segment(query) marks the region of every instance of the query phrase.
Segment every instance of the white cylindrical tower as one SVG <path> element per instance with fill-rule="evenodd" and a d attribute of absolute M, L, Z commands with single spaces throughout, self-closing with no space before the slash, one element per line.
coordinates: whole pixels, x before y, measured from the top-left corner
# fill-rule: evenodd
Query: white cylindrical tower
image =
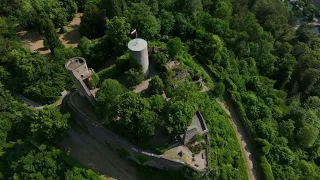
<path fill-rule="evenodd" d="M 131 56 L 140 64 L 142 65 L 142 69 L 145 77 L 147 77 L 149 73 L 149 67 L 148 50 L 147 41 L 146 41 L 143 39 L 137 38 L 132 40 L 128 43 L 128 47 L 130 51 Z"/>

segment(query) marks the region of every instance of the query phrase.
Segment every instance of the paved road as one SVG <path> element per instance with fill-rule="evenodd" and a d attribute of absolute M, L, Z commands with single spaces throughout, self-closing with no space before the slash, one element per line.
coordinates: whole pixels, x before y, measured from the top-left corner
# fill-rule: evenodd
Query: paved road
<path fill-rule="evenodd" d="M 60 143 L 60 147 L 68 154 L 73 158 L 77 160 L 81 163 L 90 168 L 94 171 L 100 175 L 105 177 L 109 177 L 108 179 L 129 180 L 138 180 L 135 167 L 131 165 L 128 161 L 122 158 L 114 152 L 95 139 L 94 136 L 90 135 L 84 131 L 76 125 L 72 125 L 72 128 L 68 132 L 68 136 Z M 110 176 L 114 178 L 110 178 Z"/>
<path fill-rule="evenodd" d="M 26 104 L 34 109 L 43 109 L 44 107 L 44 105 L 37 103 L 30 99 L 24 96 L 23 95 L 16 92 L 11 92 L 12 94 L 13 95 L 17 98 L 24 102 Z"/>
<path fill-rule="evenodd" d="M 120 157 L 120 156 L 103 145 L 104 141 L 100 138 L 106 135 L 101 126 L 102 125 L 93 122 L 89 128 L 89 134 L 85 132 L 75 124 L 72 123 L 70 130 L 68 132 L 68 136 L 60 143 L 60 147 L 68 154 L 72 157 L 80 162 L 84 165 L 92 169 L 97 173 L 106 178 L 103 179 L 114 179 L 109 177 L 109 175 L 119 180 L 140 180 L 136 175 L 136 168 L 133 166 L 126 160 Z M 26 103 L 30 108 L 37 109 L 41 109 L 46 106 L 37 103 L 18 93 L 11 93 L 16 97 Z M 62 99 L 69 93 L 65 93 L 57 102 L 51 105 L 59 105 Z"/>
<path fill-rule="evenodd" d="M 96 150 L 98 154 L 101 150 L 102 147 L 104 152 L 99 154 L 103 158 L 95 162 L 100 161 L 99 163 L 96 163 L 95 168 L 98 168 L 102 170 L 113 177 L 120 180 L 138 180 L 139 178 L 137 177 L 135 167 L 126 160 L 122 158 L 116 153 L 108 148 L 105 144 L 106 141 L 112 144 L 118 144 L 120 140 L 122 142 L 122 146 L 126 146 L 128 149 L 132 148 L 138 150 L 139 148 L 129 143 L 124 141 L 122 138 L 103 127 L 100 121 L 98 121 L 96 116 L 92 107 L 87 100 L 79 96 L 78 92 L 76 92 L 71 94 L 67 97 L 69 102 L 72 107 L 77 109 L 78 113 L 86 119 L 90 123 L 87 123 L 87 130 L 89 135 L 93 138 L 96 145 L 99 149 L 92 150 L 93 154 Z M 109 159 L 102 165 L 101 161 L 105 161 L 106 158 Z M 89 152 L 92 147 L 86 147 Z M 112 165 L 112 169 L 107 168 Z M 104 158 L 103 156 L 108 156 Z"/>
<path fill-rule="evenodd" d="M 232 101 L 227 94 L 224 95 L 225 103 L 221 101 L 218 99 L 216 100 L 221 107 L 227 114 L 230 118 L 230 122 L 232 123 L 233 127 L 240 145 L 241 150 L 246 163 L 247 168 L 248 176 L 250 180 L 258 180 L 262 179 L 261 169 L 260 165 L 259 156 L 256 149 L 253 145 L 253 140 L 248 132 L 247 132 L 245 127 L 239 115 L 236 110 L 236 107 Z M 217 82 L 217 80 L 212 75 L 212 74 L 208 68 L 198 61 L 199 60 L 194 59 L 194 61 L 198 64 L 205 70 L 212 80 L 213 82 Z"/>
<path fill-rule="evenodd" d="M 15 92 L 12 91 L 11 93 L 17 98 L 24 102 L 25 104 L 31 108 L 36 109 L 42 109 L 46 106 L 45 105 L 37 103 L 30 99 L 26 97 L 19 93 Z M 49 106 L 53 105 L 58 106 L 62 103 L 62 99 L 71 92 L 67 91 L 64 91 L 58 100 L 54 103 L 47 105 Z"/>

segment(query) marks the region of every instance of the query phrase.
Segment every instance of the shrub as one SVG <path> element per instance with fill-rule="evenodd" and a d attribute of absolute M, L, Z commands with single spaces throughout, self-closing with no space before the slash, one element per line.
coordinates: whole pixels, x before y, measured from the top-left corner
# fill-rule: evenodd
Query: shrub
<path fill-rule="evenodd" d="M 200 143 L 196 144 L 197 145 L 190 147 L 192 148 L 189 148 L 191 152 L 195 154 L 199 154 L 200 152 L 204 147 L 202 143 Z"/>
<path fill-rule="evenodd" d="M 154 94 L 162 94 L 164 87 L 164 85 L 162 79 L 158 76 L 154 76 L 151 80 L 149 84 L 148 89 L 149 93 Z"/>

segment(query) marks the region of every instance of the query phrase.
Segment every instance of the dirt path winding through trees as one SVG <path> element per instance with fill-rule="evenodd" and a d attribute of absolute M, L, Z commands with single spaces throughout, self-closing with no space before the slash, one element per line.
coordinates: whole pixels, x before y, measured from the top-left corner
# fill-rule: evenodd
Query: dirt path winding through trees
<path fill-rule="evenodd" d="M 260 165 L 259 156 L 256 149 L 253 144 L 253 139 L 252 139 L 250 134 L 247 132 L 245 127 L 238 113 L 234 104 L 227 94 L 226 92 L 223 99 L 227 102 L 222 102 L 221 100 L 217 99 L 216 100 L 221 107 L 229 117 L 230 122 L 232 125 L 237 137 L 237 139 L 240 145 L 240 148 L 244 157 L 247 169 L 247 173 L 250 180 L 260 180 L 262 176 L 262 171 Z M 199 60 L 194 59 L 195 62 L 201 66 L 208 75 L 209 75 L 213 82 L 217 82 L 216 78 L 215 78 L 207 67 L 198 61 Z"/>

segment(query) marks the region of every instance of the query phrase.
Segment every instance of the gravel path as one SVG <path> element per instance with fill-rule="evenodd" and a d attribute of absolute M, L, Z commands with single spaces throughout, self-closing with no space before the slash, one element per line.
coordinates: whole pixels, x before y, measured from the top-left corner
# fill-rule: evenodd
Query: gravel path
<path fill-rule="evenodd" d="M 247 169 L 248 176 L 250 180 L 260 180 L 262 176 L 262 171 L 260 166 L 260 162 L 258 156 L 256 148 L 253 145 L 253 140 L 250 134 L 247 132 L 245 127 L 239 115 L 236 110 L 236 107 L 232 101 L 228 96 L 226 92 L 224 98 L 226 100 L 226 104 L 218 99 L 216 100 L 221 107 L 226 113 L 230 118 L 230 121 L 236 134 L 243 156 L 244 157 Z M 213 82 L 217 82 L 217 80 L 213 77 L 208 68 L 198 61 L 199 60 L 194 59 L 194 61 L 202 67 L 207 73 L 209 75 Z"/>

